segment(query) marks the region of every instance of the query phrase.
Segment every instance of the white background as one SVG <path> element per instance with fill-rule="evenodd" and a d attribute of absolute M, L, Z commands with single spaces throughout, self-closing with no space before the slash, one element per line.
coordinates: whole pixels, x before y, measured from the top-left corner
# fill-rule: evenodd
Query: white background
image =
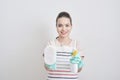
<path fill-rule="evenodd" d="M 120 80 L 120 63 L 119 59 L 120 55 L 120 0 L 0 0 L 0 80 L 45 80 L 46 74 L 43 64 L 43 59 L 42 55 L 44 47 L 49 39 L 54 39 L 57 35 L 55 23 L 56 25 L 55 20 L 58 13 L 62 11 L 66 11 L 70 13 L 73 20 L 73 30 L 71 34 L 72 38 L 79 40 L 82 48 L 85 54 L 85 65 L 82 71 L 79 76 L 79 80 Z"/>

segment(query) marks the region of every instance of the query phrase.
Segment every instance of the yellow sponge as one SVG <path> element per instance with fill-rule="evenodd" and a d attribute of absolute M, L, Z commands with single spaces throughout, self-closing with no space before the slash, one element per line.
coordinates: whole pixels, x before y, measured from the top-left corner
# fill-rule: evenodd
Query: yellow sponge
<path fill-rule="evenodd" d="M 74 50 L 72 54 L 72 56 L 76 56 L 78 54 L 78 50 Z"/>

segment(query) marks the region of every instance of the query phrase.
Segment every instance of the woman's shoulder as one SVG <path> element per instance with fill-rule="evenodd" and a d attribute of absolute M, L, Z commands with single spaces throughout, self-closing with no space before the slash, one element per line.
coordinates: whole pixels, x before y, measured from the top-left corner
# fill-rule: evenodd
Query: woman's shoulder
<path fill-rule="evenodd" d="M 81 49 L 80 42 L 79 40 L 73 39 L 72 40 L 72 45 L 75 49 L 80 50 Z"/>
<path fill-rule="evenodd" d="M 80 52 L 81 56 L 86 56 L 84 54 L 84 50 L 82 45 L 80 41 L 81 40 L 74 40 L 75 42 L 76 49 Z"/>
<path fill-rule="evenodd" d="M 76 39 L 72 39 L 72 45 L 76 46 L 79 45 L 80 45 L 80 41 Z"/>
<path fill-rule="evenodd" d="M 51 39 L 53 40 L 48 40 L 47 45 L 55 45 L 55 39 Z"/>

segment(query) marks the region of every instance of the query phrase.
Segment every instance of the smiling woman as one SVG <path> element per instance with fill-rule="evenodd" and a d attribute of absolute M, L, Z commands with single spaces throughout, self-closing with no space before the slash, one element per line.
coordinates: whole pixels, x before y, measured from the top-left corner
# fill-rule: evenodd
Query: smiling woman
<path fill-rule="evenodd" d="M 72 21 L 70 16 L 67 12 L 63 12 L 59 14 L 56 20 L 56 25 L 57 31 L 59 35 L 59 37 L 63 38 L 67 37 L 65 38 L 69 37 L 70 31 L 71 33 L 72 25 Z"/>
<path fill-rule="evenodd" d="M 69 14 L 70 13 L 64 12 L 60 12 L 62 13 L 59 13 L 56 19 L 56 28 L 58 33 L 58 37 L 54 40 L 49 41 L 47 46 L 46 46 L 45 50 L 50 46 L 54 47 L 54 49 L 55 53 L 54 51 L 55 56 L 50 56 L 54 54 L 49 52 L 51 51 L 50 50 L 52 50 L 51 48 L 49 51 L 44 52 L 45 56 L 44 57 L 45 61 L 47 60 L 45 59 L 49 59 L 47 61 L 51 61 L 52 59 L 56 59 L 52 61 L 54 61 L 54 63 L 50 64 L 49 64 L 46 62 L 45 63 L 45 67 L 48 73 L 48 75 L 47 79 L 50 80 L 78 80 L 78 72 L 80 72 L 83 66 L 83 59 L 84 55 L 82 54 L 80 54 L 80 48 L 77 41 L 70 38 L 69 36 L 71 32 L 72 28 L 72 20 Z M 72 56 L 72 54 L 75 52 L 77 52 L 76 55 Z M 51 58 L 47 58 L 48 57 L 49 57 Z M 46 53 L 47 52 L 49 53 Z"/>

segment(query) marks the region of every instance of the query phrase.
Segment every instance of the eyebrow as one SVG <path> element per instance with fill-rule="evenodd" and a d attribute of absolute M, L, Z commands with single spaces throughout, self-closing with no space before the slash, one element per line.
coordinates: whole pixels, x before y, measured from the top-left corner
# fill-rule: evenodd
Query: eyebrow
<path fill-rule="evenodd" d="M 65 25 L 70 25 L 70 23 L 66 23 Z M 62 25 L 64 24 L 58 23 L 58 25 Z"/>

